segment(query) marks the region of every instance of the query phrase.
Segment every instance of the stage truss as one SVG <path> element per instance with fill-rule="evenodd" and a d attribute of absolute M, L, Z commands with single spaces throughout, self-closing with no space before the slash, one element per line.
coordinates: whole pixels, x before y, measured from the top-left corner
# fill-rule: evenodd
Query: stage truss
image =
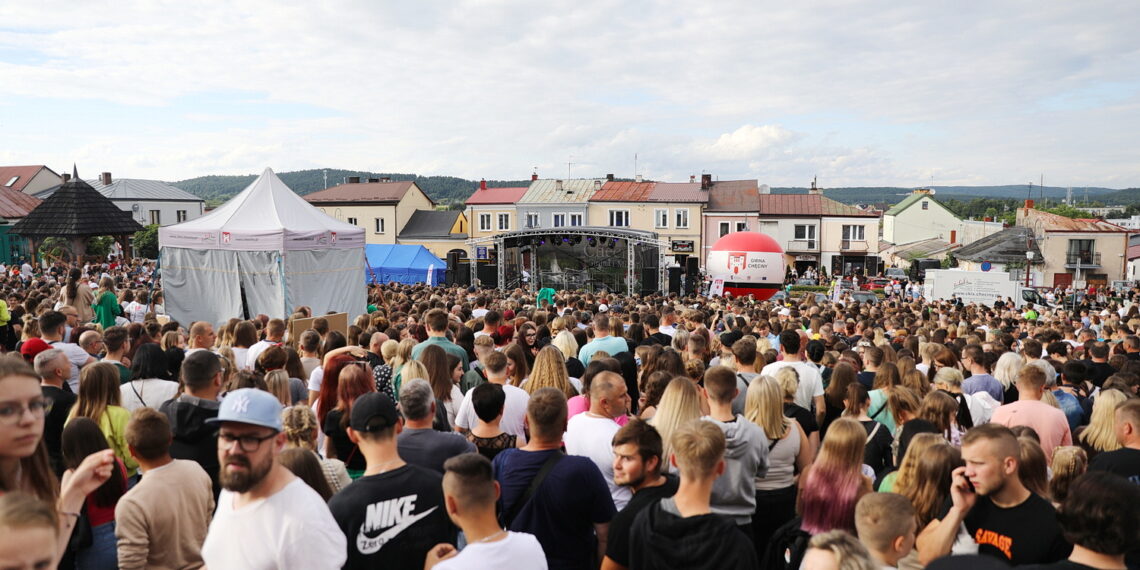
<path fill-rule="evenodd" d="M 583 239 L 592 237 L 600 240 L 617 239 L 626 241 L 626 259 L 625 282 L 627 294 L 636 293 L 635 286 L 639 279 L 636 274 L 635 259 L 636 255 L 635 244 L 657 248 L 657 275 L 658 291 L 662 290 L 667 280 L 667 269 L 666 252 L 669 246 L 668 242 L 659 238 L 658 233 L 640 230 L 590 226 L 565 226 L 554 228 L 531 228 L 501 233 L 493 236 L 471 239 L 466 242 L 471 251 L 476 251 L 476 247 L 493 245 L 497 252 L 496 264 L 498 289 L 510 289 L 510 284 L 519 283 L 519 278 L 509 282 L 505 273 L 506 242 L 510 240 L 520 241 L 546 238 L 550 239 L 577 236 Z M 532 248 L 532 253 L 529 257 L 529 272 L 534 279 L 539 276 L 537 254 Z M 477 283 L 477 269 L 478 259 L 469 264 L 471 283 Z"/>

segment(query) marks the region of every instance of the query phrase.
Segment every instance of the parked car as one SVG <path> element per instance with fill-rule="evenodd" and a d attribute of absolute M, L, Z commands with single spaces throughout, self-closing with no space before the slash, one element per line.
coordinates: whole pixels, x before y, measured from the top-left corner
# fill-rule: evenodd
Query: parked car
<path fill-rule="evenodd" d="M 887 268 L 884 273 L 885 277 L 892 279 L 896 279 L 905 282 L 908 278 L 906 271 L 900 268 Z"/>
<path fill-rule="evenodd" d="M 853 291 L 851 295 L 852 300 L 864 304 L 876 304 L 879 300 L 877 295 L 869 291 Z"/>
<path fill-rule="evenodd" d="M 800 278 L 795 280 L 795 285 L 804 286 L 813 286 L 817 285 L 817 281 L 814 279 L 804 278 Z"/>
<path fill-rule="evenodd" d="M 773 296 L 769 298 L 769 301 L 776 303 L 782 303 L 786 302 L 788 298 L 788 293 L 784 290 L 778 290 Z"/>
<path fill-rule="evenodd" d="M 860 285 L 860 290 L 870 291 L 876 289 L 882 289 L 891 283 L 891 280 L 886 278 L 871 278 Z"/>

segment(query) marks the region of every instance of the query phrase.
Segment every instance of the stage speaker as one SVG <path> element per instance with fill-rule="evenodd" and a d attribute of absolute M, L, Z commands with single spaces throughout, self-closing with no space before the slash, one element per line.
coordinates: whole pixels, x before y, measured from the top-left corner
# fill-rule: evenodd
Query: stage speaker
<path fill-rule="evenodd" d="M 693 277 L 699 275 L 699 260 L 695 257 L 689 256 L 691 257 L 686 258 L 686 270 L 685 272 L 687 277 Z"/>
<path fill-rule="evenodd" d="M 477 268 L 477 276 L 481 283 L 482 288 L 492 289 L 498 287 L 498 270 L 496 265 L 492 264 L 480 264 Z"/>
<path fill-rule="evenodd" d="M 447 268 L 452 271 L 455 270 L 460 258 L 459 252 L 453 251 L 447 252 Z"/>
<path fill-rule="evenodd" d="M 681 278 L 682 268 L 678 266 L 667 267 L 668 275 L 668 293 L 673 294 L 681 294 Z"/>
<path fill-rule="evenodd" d="M 443 285 L 450 287 L 456 285 L 455 280 L 457 271 L 449 266 L 445 271 L 445 275 Z"/>
<path fill-rule="evenodd" d="M 641 277 L 640 282 L 642 295 L 648 295 L 657 293 L 659 290 L 659 283 L 658 285 L 659 275 L 656 268 L 644 267 L 641 271 Z"/>
<path fill-rule="evenodd" d="M 463 259 L 456 264 L 455 275 L 455 284 L 466 287 L 470 285 L 470 266 L 471 260 Z"/>

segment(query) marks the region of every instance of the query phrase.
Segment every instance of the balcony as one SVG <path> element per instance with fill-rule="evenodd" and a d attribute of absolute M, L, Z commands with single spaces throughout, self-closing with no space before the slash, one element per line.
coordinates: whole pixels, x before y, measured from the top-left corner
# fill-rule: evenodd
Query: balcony
<path fill-rule="evenodd" d="M 819 252 L 819 244 L 818 240 L 810 239 L 796 239 L 794 240 L 788 240 L 786 250 L 788 252 Z"/>
<path fill-rule="evenodd" d="M 846 252 L 866 252 L 869 250 L 867 241 L 863 240 L 841 240 L 841 251 Z"/>
<path fill-rule="evenodd" d="M 1080 251 L 1078 252 L 1071 252 L 1066 255 L 1066 269 L 1079 269 L 1101 268 L 1101 254 L 1088 251 Z"/>

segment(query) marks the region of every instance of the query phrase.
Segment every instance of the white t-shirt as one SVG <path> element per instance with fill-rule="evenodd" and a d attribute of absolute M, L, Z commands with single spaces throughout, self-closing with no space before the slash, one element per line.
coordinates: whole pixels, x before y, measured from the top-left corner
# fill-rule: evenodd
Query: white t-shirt
<path fill-rule="evenodd" d="M 784 367 L 791 366 L 796 369 L 799 376 L 799 384 L 795 398 L 795 404 L 808 410 L 813 410 L 813 402 L 815 397 L 821 397 L 824 393 L 820 371 L 813 363 L 801 362 L 778 361 L 767 365 L 761 370 L 761 375 L 773 376 L 775 372 Z"/>
<path fill-rule="evenodd" d="M 133 323 L 142 323 L 145 321 L 145 317 L 147 310 L 147 306 L 136 301 L 131 301 L 124 309 L 129 321 Z"/>
<path fill-rule="evenodd" d="M 504 412 L 500 424 L 501 429 L 507 433 L 525 439 L 525 421 L 526 411 L 529 400 L 529 394 L 521 388 L 510 385 L 503 385 L 505 396 Z M 455 419 L 455 426 L 469 430 L 477 424 L 478 419 L 473 408 L 472 398 L 473 390 L 467 390 Z"/>
<path fill-rule="evenodd" d="M 484 317 L 487 313 L 489 309 L 483 308 L 477 308 L 472 310 L 472 318 L 480 318 Z"/>
<path fill-rule="evenodd" d="M 272 496 L 235 510 L 232 505 L 236 497 L 234 493 L 224 490 L 220 494 L 215 513 L 202 549 L 202 558 L 208 568 L 240 568 L 252 570 L 285 568 L 340 569 L 347 558 L 347 542 L 326 504 L 316 492 L 300 479 L 296 478 Z"/>
<path fill-rule="evenodd" d="M 172 399 L 177 395 L 179 386 L 177 382 L 170 381 L 154 378 L 156 379 L 134 380 L 120 386 L 121 398 L 121 405 L 131 412 L 142 407 L 148 407 L 157 409 L 166 401 Z"/>
<path fill-rule="evenodd" d="M 433 567 L 437 570 L 481 570 L 489 568 L 500 568 L 523 567 L 535 570 L 544 570 L 548 568 L 544 552 L 540 544 L 532 534 L 517 532 L 509 532 L 507 537 L 497 541 L 482 543 L 470 543 L 454 557 L 443 561 Z"/>
<path fill-rule="evenodd" d="M 308 389 L 312 392 L 320 392 L 321 387 L 323 380 L 323 367 L 317 366 L 310 375 L 308 382 Z"/>
<path fill-rule="evenodd" d="M 563 440 L 568 454 L 588 457 L 596 464 L 606 481 L 617 510 L 624 509 L 632 497 L 629 487 L 619 486 L 614 483 L 614 473 L 613 469 L 614 455 L 611 443 L 614 435 L 621 427 L 612 419 L 594 416 L 589 411 L 570 418 Z"/>
<path fill-rule="evenodd" d="M 246 355 L 245 366 L 248 369 L 252 370 L 256 368 L 256 362 L 259 357 L 266 349 L 279 343 L 262 339 L 250 347 Z"/>
<path fill-rule="evenodd" d="M 234 357 L 234 363 L 238 368 L 240 370 L 252 370 L 248 365 L 246 360 L 249 349 L 247 348 L 232 347 L 231 349 Z"/>
<path fill-rule="evenodd" d="M 78 394 L 79 382 L 79 370 L 87 361 L 93 357 L 81 348 L 78 344 L 61 342 L 49 342 L 52 348 L 58 349 L 64 352 L 71 364 L 71 374 L 67 381 L 71 388 L 73 393 Z"/>

